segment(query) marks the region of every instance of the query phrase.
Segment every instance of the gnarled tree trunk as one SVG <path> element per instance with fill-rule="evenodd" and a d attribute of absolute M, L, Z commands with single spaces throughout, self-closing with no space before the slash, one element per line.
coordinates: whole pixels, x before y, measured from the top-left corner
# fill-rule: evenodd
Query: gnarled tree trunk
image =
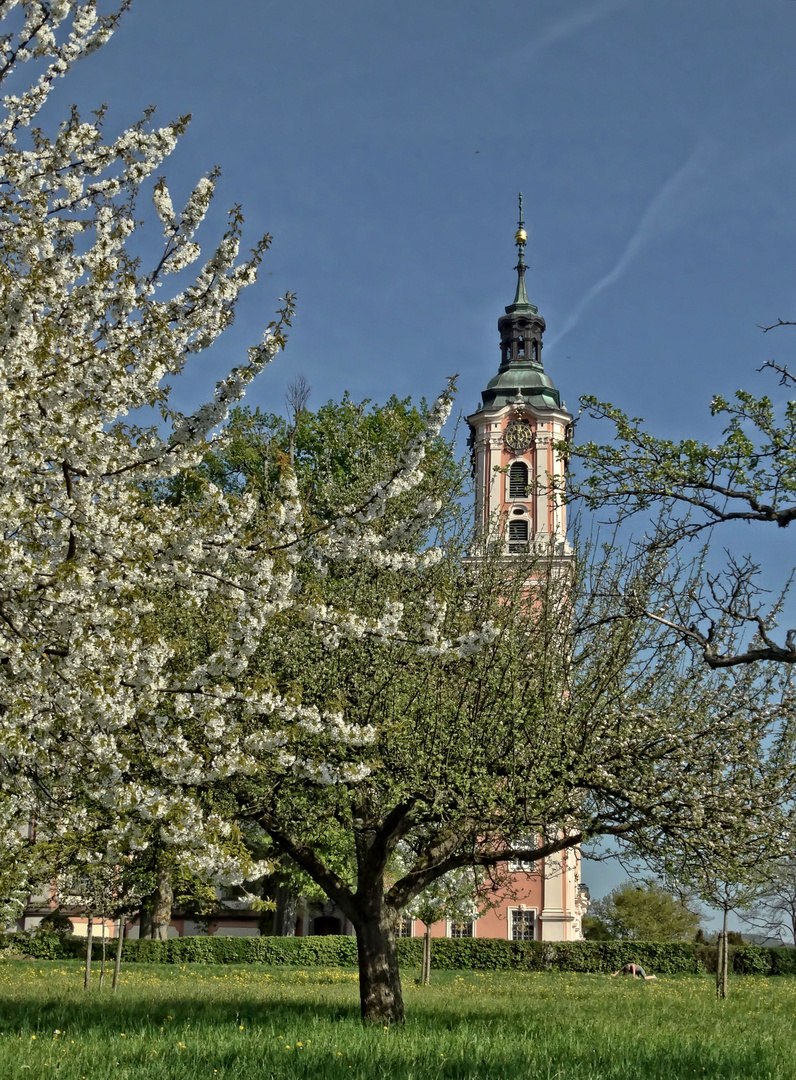
<path fill-rule="evenodd" d="M 365 906 L 355 921 L 358 951 L 361 1014 L 363 1021 L 385 1024 L 402 1023 L 405 1018 L 397 954 L 395 930 L 395 913 L 390 911 L 383 903 L 383 897 L 381 893 Z"/>

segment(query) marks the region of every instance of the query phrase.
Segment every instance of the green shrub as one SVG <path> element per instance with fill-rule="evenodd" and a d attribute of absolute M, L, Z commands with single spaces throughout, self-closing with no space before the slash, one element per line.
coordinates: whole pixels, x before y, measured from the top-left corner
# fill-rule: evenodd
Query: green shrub
<path fill-rule="evenodd" d="M 85 940 L 61 934 L 42 932 L 31 935 L 26 933 L 17 932 L 0 935 L 0 952 L 29 957 L 35 959 L 61 959 L 72 958 L 78 954 L 81 949 L 85 954 Z"/>
<path fill-rule="evenodd" d="M 780 947 L 773 947 L 766 950 L 769 954 L 771 967 L 770 968 L 770 974 L 775 975 L 796 975 L 796 948 Z"/>
<path fill-rule="evenodd" d="M 692 943 L 668 943 L 605 941 L 549 942 L 465 938 L 433 940 L 432 966 L 439 970 L 599 972 L 612 973 L 631 961 L 658 975 L 716 972 L 716 947 Z M 216 935 L 176 938 L 163 941 L 144 939 L 127 939 L 123 946 L 123 961 L 172 964 L 263 964 L 276 967 L 355 967 L 357 963 L 356 938 L 345 936 L 326 936 L 291 938 L 265 936 L 236 938 Z M 85 939 L 41 933 L 4 935 L 0 940 L 0 950 L 37 959 L 63 959 L 85 955 Z M 731 970 L 736 974 L 796 974 L 796 949 L 746 945 L 730 947 Z M 422 939 L 401 939 L 397 943 L 398 961 L 403 968 L 420 966 Z M 94 938 L 93 957 L 100 957 L 101 941 Z M 115 941 L 106 939 L 108 955 L 115 949 Z"/>

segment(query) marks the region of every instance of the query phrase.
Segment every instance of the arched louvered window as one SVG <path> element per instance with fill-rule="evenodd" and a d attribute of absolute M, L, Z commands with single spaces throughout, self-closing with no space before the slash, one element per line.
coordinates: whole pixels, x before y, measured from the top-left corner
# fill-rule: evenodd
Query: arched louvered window
<path fill-rule="evenodd" d="M 527 495 L 528 483 L 528 466 L 520 461 L 516 461 L 511 464 L 509 472 L 509 498 L 525 498 Z"/>
<path fill-rule="evenodd" d="M 528 539 L 528 524 L 527 520 L 510 520 L 508 527 L 509 553 L 524 553 L 527 551 Z"/>

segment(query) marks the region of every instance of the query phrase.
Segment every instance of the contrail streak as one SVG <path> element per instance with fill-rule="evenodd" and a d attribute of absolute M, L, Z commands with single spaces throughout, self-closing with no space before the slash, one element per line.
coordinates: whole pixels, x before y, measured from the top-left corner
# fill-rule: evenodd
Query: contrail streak
<path fill-rule="evenodd" d="M 553 346 L 575 327 L 585 311 L 597 296 L 621 278 L 646 244 L 657 234 L 664 232 L 673 226 L 678 215 L 676 204 L 681 197 L 690 190 L 690 186 L 700 173 L 704 172 L 704 162 L 706 143 L 700 142 L 687 160 L 661 187 L 650 201 L 635 231 L 619 259 L 610 271 L 589 288 L 565 321 L 562 328 L 548 345 Z"/>
<path fill-rule="evenodd" d="M 540 34 L 540 36 L 513 54 L 515 58 L 526 58 L 539 52 L 557 42 L 562 41 L 576 34 L 580 31 L 611 14 L 616 10 L 627 5 L 630 0 L 606 0 L 589 8 L 576 12 L 554 24 Z"/>

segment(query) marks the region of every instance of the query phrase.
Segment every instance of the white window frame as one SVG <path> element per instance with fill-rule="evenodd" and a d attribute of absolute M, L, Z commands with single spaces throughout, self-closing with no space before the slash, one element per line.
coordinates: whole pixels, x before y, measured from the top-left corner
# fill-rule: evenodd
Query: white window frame
<path fill-rule="evenodd" d="M 508 861 L 508 870 L 512 873 L 526 873 L 531 874 L 539 872 L 539 868 L 538 861 L 529 861 L 510 859 Z M 522 846 L 535 847 L 539 846 L 539 838 L 537 834 L 519 839 L 510 845 L 512 847 L 518 847 Z"/>
<path fill-rule="evenodd" d="M 402 936 L 398 931 L 399 927 L 396 925 L 396 938 L 406 937 L 407 938 L 415 938 L 415 918 L 408 915 L 399 916 L 399 920 L 404 921 L 407 925 L 408 933 Z"/>
<path fill-rule="evenodd" d="M 507 912 L 508 916 L 507 921 L 507 936 L 508 940 L 537 940 L 538 929 L 539 925 L 538 912 L 537 908 L 524 905 L 518 905 L 507 908 Z M 532 916 L 533 920 L 533 938 L 515 938 L 513 933 L 514 927 L 513 922 L 515 913 L 519 913 Z"/>
<path fill-rule="evenodd" d="M 453 924 L 458 923 L 470 923 L 471 929 L 471 934 L 459 936 L 465 939 L 476 938 L 476 925 L 477 921 L 474 916 L 467 919 L 454 919 L 448 918 L 446 921 L 447 925 L 446 930 L 447 937 L 450 938 L 455 939 L 452 932 Z"/>
<path fill-rule="evenodd" d="M 506 502 L 513 502 L 522 500 L 526 500 L 530 499 L 531 471 L 528 462 L 522 459 L 517 459 L 512 462 L 506 475 Z M 522 493 L 515 495 L 511 493 L 511 470 L 515 465 L 519 465 L 523 467 L 525 471 L 525 480 Z"/>

